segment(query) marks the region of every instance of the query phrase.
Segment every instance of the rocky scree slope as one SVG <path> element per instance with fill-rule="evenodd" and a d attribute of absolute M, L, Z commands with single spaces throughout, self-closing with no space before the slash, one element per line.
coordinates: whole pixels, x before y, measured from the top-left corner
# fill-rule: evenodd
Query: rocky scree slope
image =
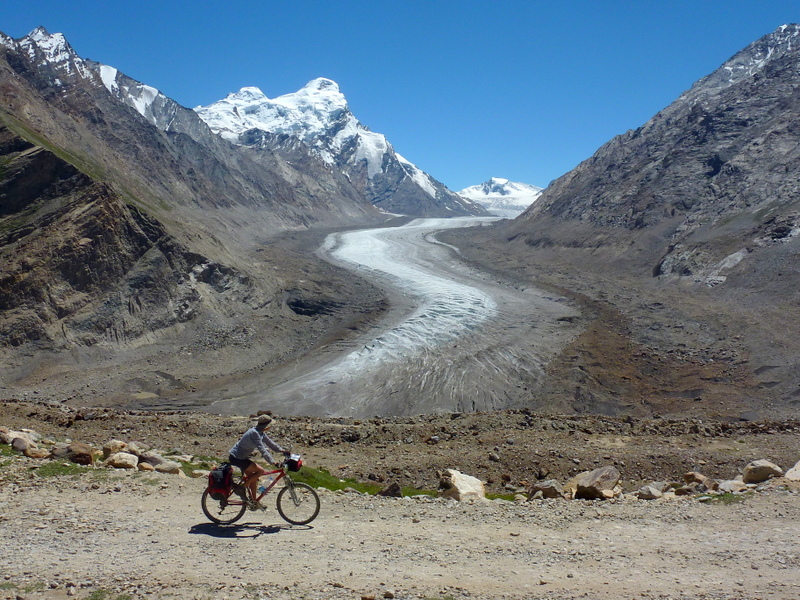
<path fill-rule="evenodd" d="M 449 190 L 441 183 L 398 154 L 383 135 L 369 130 L 352 113 L 337 83 L 327 78 L 316 78 L 297 92 L 270 99 L 257 87 L 246 87 L 210 105 L 194 109 L 215 132 L 233 143 L 253 148 L 267 148 L 291 152 L 300 142 L 333 169 L 342 172 L 350 182 L 376 206 L 387 212 L 414 216 L 443 217 L 487 214 L 483 207 Z"/>
<path fill-rule="evenodd" d="M 588 330 L 574 356 L 563 360 L 561 394 L 583 408 L 604 405 L 613 412 L 657 377 L 667 381 L 657 393 L 707 408 L 736 399 L 740 410 L 796 410 L 800 399 L 800 371 L 797 367 L 800 275 L 797 264 L 800 224 L 800 126 L 800 27 L 788 24 L 750 45 L 696 84 L 640 128 L 614 138 L 576 168 L 552 183 L 533 206 L 515 221 L 497 226 L 485 243 L 494 246 L 480 259 L 476 243 L 469 248 L 482 263 L 572 291 L 591 316 L 618 315 Z M 612 348 L 626 348 L 635 372 L 610 363 Z M 634 378 L 643 385 L 630 386 Z"/>

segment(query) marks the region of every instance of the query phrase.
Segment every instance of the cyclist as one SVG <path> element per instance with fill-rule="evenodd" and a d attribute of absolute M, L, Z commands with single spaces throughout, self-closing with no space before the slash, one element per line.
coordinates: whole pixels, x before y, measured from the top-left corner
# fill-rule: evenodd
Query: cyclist
<path fill-rule="evenodd" d="M 260 477 L 268 472 L 268 471 L 249 458 L 256 449 L 267 462 L 279 468 L 281 463 L 275 462 L 268 449 L 282 453 L 288 457 L 290 453 L 275 442 L 266 434 L 274 420 L 269 415 L 261 415 L 258 419 L 256 425 L 248 430 L 230 450 L 229 462 L 240 468 L 249 479 L 247 484 L 251 492 L 248 506 L 253 510 L 264 507 L 254 500 L 257 496 L 257 484 Z"/>

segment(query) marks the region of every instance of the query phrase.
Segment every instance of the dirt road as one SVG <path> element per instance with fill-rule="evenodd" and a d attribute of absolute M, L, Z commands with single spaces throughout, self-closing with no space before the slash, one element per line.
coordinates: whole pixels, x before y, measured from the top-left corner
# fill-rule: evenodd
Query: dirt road
<path fill-rule="evenodd" d="M 800 596 L 800 583 L 795 575 L 800 564 L 800 495 L 776 485 L 732 504 L 684 499 L 648 502 L 629 499 L 612 502 L 545 500 L 522 503 L 499 501 L 471 504 L 428 498 L 396 499 L 327 492 L 321 494 L 323 505 L 319 518 L 306 528 L 283 524 L 272 503 L 267 512 L 248 512 L 236 526 L 219 527 L 207 522 L 198 505 L 204 481 L 160 474 L 137 474 L 104 470 L 78 476 L 39 479 L 31 476 L 30 464 L 20 459 L 12 482 L 6 465 L 0 495 L 0 528 L 5 547 L 0 555 L 0 598 L 208 598 L 350 599 L 373 598 L 639 599 L 794 600 Z"/>

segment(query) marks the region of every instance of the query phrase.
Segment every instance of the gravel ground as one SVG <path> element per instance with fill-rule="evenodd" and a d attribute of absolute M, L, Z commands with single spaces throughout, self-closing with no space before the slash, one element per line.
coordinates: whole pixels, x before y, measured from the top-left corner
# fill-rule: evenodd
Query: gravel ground
<path fill-rule="evenodd" d="M 99 468 L 79 475 L 47 477 L 37 475 L 44 462 L 17 456 L 0 456 L 0 532 L 5 545 L 0 557 L 0 599 L 69 597 L 117 600 L 137 598 L 333 598 L 479 598 L 618 599 L 795 600 L 800 594 L 796 573 L 800 559 L 800 500 L 798 484 L 779 478 L 732 502 L 699 500 L 696 496 L 646 502 L 633 498 L 635 472 L 649 480 L 669 471 L 678 480 L 684 472 L 701 467 L 708 475 L 731 477 L 753 458 L 770 458 L 786 469 L 796 462 L 798 426 L 792 422 L 728 424 L 657 420 L 632 423 L 607 418 L 539 417 L 510 411 L 472 415 L 441 415 L 407 419 L 356 421 L 313 419 L 278 419 L 275 434 L 306 456 L 306 464 L 356 479 L 435 484 L 437 469 L 454 466 L 491 482 L 490 491 L 509 491 L 544 468 L 563 481 L 572 472 L 613 461 L 623 473 L 625 497 L 607 502 L 544 500 L 521 502 L 494 500 L 471 505 L 430 497 L 396 499 L 323 491 L 321 515 L 308 527 L 284 524 L 270 501 L 267 512 L 249 512 L 235 526 L 219 527 L 208 522 L 199 507 L 204 480 Z M 70 438 L 100 446 L 109 439 L 142 440 L 162 450 L 174 448 L 202 456 L 220 456 L 250 421 L 199 413 L 112 411 L 6 400 L 0 403 L 0 423 L 15 429 L 27 427 L 58 441 Z M 500 462 L 485 458 L 498 449 Z"/>
<path fill-rule="evenodd" d="M 0 512 L 6 551 L 0 556 L 1 598 L 331 598 L 610 598 L 797 599 L 800 587 L 795 575 L 800 564 L 800 499 L 797 492 L 774 485 L 735 503 L 699 502 L 695 499 L 646 502 L 630 498 L 611 502 L 548 500 L 519 503 L 500 501 L 470 504 L 430 498 L 398 499 L 329 492 L 322 493 L 323 508 L 317 520 L 305 527 L 284 524 L 271 504 L 266 512 L 248 512 L 236 526 L 220 527 L 207 522 L 198 505 L 204 481 L 165 475 L 139 475 L 102 471 L 77 477 L 39 479 L 31 476 L 28 464 L 19 464 L 17 482 L 4 484 L 0 496 Z"/>

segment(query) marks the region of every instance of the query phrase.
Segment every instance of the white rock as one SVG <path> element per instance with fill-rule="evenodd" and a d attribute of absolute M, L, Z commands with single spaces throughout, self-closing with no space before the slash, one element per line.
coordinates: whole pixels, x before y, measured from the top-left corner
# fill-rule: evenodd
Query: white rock
<path fill-rule="evenodd" d="M 111 467 L 126 469 L 136 469 L 138 465 L 138 457 L 132 454 L 123 452 L 118 452 L 113 454 L 112 454 L 105 460 L 104 464 Z"/>
<path fill-rule="evenodd" d="M 792 481 L 800 481 L 800 460 L 794 466 L 785 473 L 784 477 Z"/>
<path fill-rule="evenodd" d="M 442 478 L 440 486 L 444 488 L 442 495 L 443 498 L 448 498 L 460 501 L 485 500 L 485 488 L 482 481 L 472 476 L 463 474 L 457 470 L 448 468 L 447 475 Z"/>

